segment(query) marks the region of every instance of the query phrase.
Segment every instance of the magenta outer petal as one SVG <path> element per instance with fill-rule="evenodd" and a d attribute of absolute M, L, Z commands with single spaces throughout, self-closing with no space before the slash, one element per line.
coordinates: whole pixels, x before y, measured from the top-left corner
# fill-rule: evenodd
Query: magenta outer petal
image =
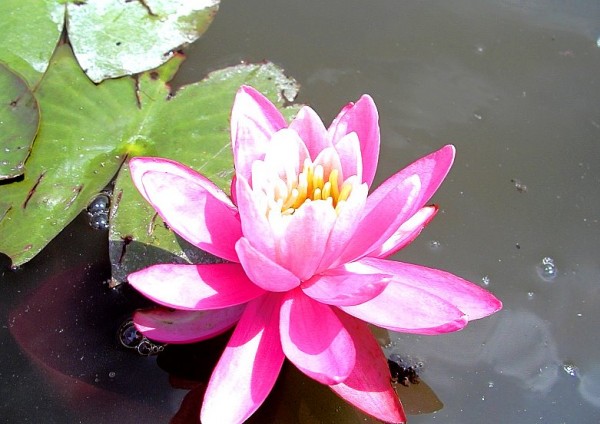
<path fill-rule="evenodd" d="M 372 267 L 365 267 L 359 263 L 349 263 L 334 269 L 328 270 L 321 274 L 316 276 L 305 282 L 301 286 L 303 291 L 306 295 L 319 302 L 339 306 L 353 306 L 370 300 L 381 293 L 385 288 L 390 279 L 390 275 L 383 273 L 373 273 Z"/>
<path fill-rule="evenodd" d="M 330 387 L 333 391 L 348 402 L 370 415 L 382 421 L 390 423 L 405 423 L 406 419 L 402 406 L 395 391 L 390 383 L 391 377 L 388 365 L 382 350 L 366 324 L 338 310 L 339 317 L 352 336 L 357 350 L 355 366 L 352 372 L 344 382 Z"/>
<path fill-rule="evenodd" d="M 354 367 L 356 351 L 352 338 L 330 306 L 319 303 L 304 295 L 301 290 L 297 289 L 286 293 L 282 304 L 280 318 L 280 330 L 282 347 L 286 357 L 308 376 L 323 384 L 336 384 L 345 380 Z"/>
<path fill-rule="evenodd" d="M 406 221 L 382 244 L 368 254 L 368 256 L 383 258 L 387 257 L 395 253 L 405 247 L 413 241 L 437 214 L 438 210 L 437 206 L 427 206 L 422 208 Z"/>
<path fill-rule="evenodd" d="M 429 335 L 440 334 L 459 330 L 466 326 L 468 319 L 464 313 L 451 303 L 450 299 L 446 299 L 435 295 L 421 288 L 408 285 L 394 279 L 387 286 L 381 294 L 371 300 L 356 306 L 343 306 L 339 308 L 362 320 L 393 331 Z"/>
<path fill-rule="evenodd" d="M 289 271 L 265 256 L 254 248 L 247 239 L 242 237 L 235 246 L 241 263 L 249 279 L 264 290 L 278 292 L 286 291 L 297 287 L 300 283 L 299 278 Z"/>
<path fill-rule="evenodd" d="M 502 308 L 502 302 L 489 292 L 472 283 L 445 271 L 429 268 L 423 266 L 374 258 L 364 258 L 361 262 L 385 273 L 394 274 L 393 281 L 390 285 L 409 286 L 440 297 L 449 301 L 465 314 L 471 320 L 482 318 L 491 315 Z"/>
<path fill-rule="evenodd" d="M 417 175 L 400 181 L 396 185 L 381 195 L 378 189 L 367 198 L 360 220 L 356 226 L 352 242 L 348 244 L 335 264 L 339 264 L 353 261 L 365 255 L 379 246 L 393 234 L 394 230 L 398 228 L 398 222 L 403 222 L 414 213 L 411 212 L 413 201 L 418 195 L 421 186 Z"/>
<path fill-rule="evenodd" d="M 289 126 L 289 128 L 296 131 L 305 144 L 309 152 L 311 160 L 314 160 L 321 151 L 332 146 L 322 121 L 316 112 L 308 106 L 304 106 L 300 110 Z"/>
<path fill-rule="evenodd" d="M 362 156 L 360 142 L 356 133 L 353 132 L 348 134 L 338 141 L 335 148 L 339 156 L 343 172 L 343 178 L 346 179 L 351 176 L 357 176 L 361 182 L 362 181 L 363 171 Z"/>
<path fill-rule="evenodd" d="M 380 134 L 378 120 L 378 113 L 372 98 L 368 95 L 364 95 L 353 105 L 351 104 L 342 110 L 336 118 L 328 130 L 334 146 L 344 136 L 352 132 L 356 133 L 360 142 L 363 164 L 363 177 L 362 181 L 367 183 L 370 186 L 374 178 L 377 166 L 380 146 Z"/>
<path fill-rule="evenodd" d="M 237 175 L 243 175 L 245 179 L 250 179 L 252 162 L 263 158 L 272 135 L 277 131 L 286 127 L 287 123 L 277 108 L 264 96 L 252 87 L 242 86 L 237 92 L 231 114 L 231 136 L 235 167 Z"/>
<path fill-rule="evenodd" d="M 230 261 L 237 262 L 234 245 L 241 235 L 241 226 L 237 210 L 227 195 L 202 175 L 176 162 L 155 158 L 132 158 L 129 164 L 133 181 L 142 194 L 158 212 L 165 222 L 178 234 L 191 243 L 208 252 Z"/>
<path fill-rule="evenodd" d="M 281 294 L 268 294 L 249 303 L 218 363 L 213 372 L 207 388 L 201 412 L 201 423 L 206 424 L 241 423 L 254 413 L 266 398 L 274 385 L 283 364 L 284 356 L 281 345 L 278 326 L 281 301 Z"/>
<path fill-rule="evenodd" d="M 246 305 L 239 305 L 223 309 L 203 311 L 192 311 L 170 310 L 161 307 L 145 310 L 139 310 L 135 313 L 133 318 L 136 328 L 151 340 L 167 343 L 177 344 L 192 343 L 208 339 L 223 333 L 234 325 L 239 319 Z"/>
<path fill-rule="evenodd" d="M 248 279 L 241 265 L 229 263 L 219 264 L 187 265 L 181 264 L 162 264 L 151 266 L 128 275 L 128 280 L 131 285 L 145 296 L 159 304 L 177 309 L 190 310 L 198 310 L 217 309 L 245 303 L 263 294 L 264 290 L 255 285 Z"/>

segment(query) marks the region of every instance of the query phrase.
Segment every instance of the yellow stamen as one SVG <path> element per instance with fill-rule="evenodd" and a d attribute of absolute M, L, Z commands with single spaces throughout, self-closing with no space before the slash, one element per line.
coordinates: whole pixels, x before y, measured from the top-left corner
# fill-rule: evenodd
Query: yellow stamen
<path fill-rule="evenodd" d="M 342 188 L 338 197 L 338 203 L 342 201 L 346 201 L 351 191 L 352 187 L 351 183 L 345 182 L 342 184 Z"/>
<path fill-rule="evenodd" d="M 316 188 L 313 193 L 312 199 L 315 200 L 321 200 L 321 190 L 320 188 Z"/>
<path fill-rule="evenodd" d="M 317 165 L 314 169 L 313 174 L 313 190 L 320 189 L 322 189 L 324 181 L 324 171 L 322 166 L 321 165 Z"/>
<path fill-rule="evenodd" d="M 324 200 L 331 198 L 331 188 L 332 186 L 330 181 L 326 181 L 324 185 L 321 194 L 321 198 Z"/>
<path fill-rule="evenodd" d="M 331 196 L 335 202 L 333 203 L 337 203 L 339 196 L 339 192 L 338 181 L 339 173 L 338 169 L 333 169 L 330 173 L 329 177 L 329 181 L 331 188 Z"/>

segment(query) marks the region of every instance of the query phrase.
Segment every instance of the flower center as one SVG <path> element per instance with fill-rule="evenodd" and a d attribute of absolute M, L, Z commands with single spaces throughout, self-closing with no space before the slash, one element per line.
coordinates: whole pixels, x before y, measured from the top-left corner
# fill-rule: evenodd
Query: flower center
<path fill-rule="evenodd" d="M 335 168 L 330 170 L 328 176 L 322 165 L 314 165 L 310 159 L 306 158 L 304 162 L 302 171 L 296 176 L 286 171 L 286 181 L 279 179 L 275 185 L 274 194 L 274 200 L 282 215 L 292 215 L 300 206 L 306 202 L 322 200 L 329 202 L 336 211 L 338 213 L 352 191 L 352 183 L 349 179 L 340 184 L 339 177 L 339 170 Z"/>

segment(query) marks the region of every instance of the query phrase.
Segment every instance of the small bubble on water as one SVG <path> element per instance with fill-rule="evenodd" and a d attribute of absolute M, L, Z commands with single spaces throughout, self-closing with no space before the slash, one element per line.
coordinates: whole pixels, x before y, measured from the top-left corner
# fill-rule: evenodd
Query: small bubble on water
<path fill-rule="evenodd" d="M 484 117 L 480 114 L 474 113 L 473 117 L 474 116 L 477 120 L 482 120 L 483 118 Z"/>
<path fill-rule="evenodd" d="M 569 375 L 573 377 L 577 377 L 579 374 L 579 370 L 577 366 L 571 363 L 567 362 L 564 362 L 562 366 L 563 370 Z"/>
<path fill-rule="evenodd" d="M 557 268 L 554 262 L 554 259 L 550 257 L 544 257 L 541 262 L 537 267 L 538 273 L 541 278 L 546 281 L 552 281 L 556 277 L 557 273 Z"/>
<path fill-rule="evenodd" d="M 103 194 L 102 194 L 98 196 L 89 204 L 88 208 L 88 212 L 92 214 L 107 211 L 109 206 L 110 201 L 108 196 Z"/>
<path fill-rule="evenodd" d="M 528 300 L 529 299 L 533 299 L 534 297 L 534 292 L 531 291 L 527 293 Z"/>
<path fill-rule="evenodd" d="M 478 44 L 475 48 L 475 52 L 480 55 L 482 55 L 485 51 L 486 50 L 484 45 Z"/>
<path fill-rule="evenodd" d="M 495 383 L 493 382 L 495 381 L 489 381 L 488 384 L 488 388 L 494 388 Z"/>
<path fill-rule="evenodd" d="M 441 247 L 441 243 L 440 242 L 436 240 L 431 240 L 429 244 L 432 249 L 439 249 Z"/>
<path fill-rule="evenodd" d="M 522 193 L 527 191 L 527 186 L 518 179 L 511 179 L 511 181 L 518 192 Z"/>
<path fill-rule="evenodd" d="M 490 277 L 488 275 L 484 275 L 486 276 L 482 277 L 481 281 L 485 286 L 489 286 L 489 285 L 491 281 Z"/>
<path fill-rule="evenodd" d="M 101 213 L 93 215 L 90 218 L 90 225 L 93 229 L 100 230 L 105 230 L 109 228 L 108 215 L 105 213 Z"/>
<path fill-rule="evenodd" d="M 109 378 L 111 378 L 111 379 L 115 377 L 116 376 L 116 372 L 112 371 L 111 370 L 108 374 Z"/>

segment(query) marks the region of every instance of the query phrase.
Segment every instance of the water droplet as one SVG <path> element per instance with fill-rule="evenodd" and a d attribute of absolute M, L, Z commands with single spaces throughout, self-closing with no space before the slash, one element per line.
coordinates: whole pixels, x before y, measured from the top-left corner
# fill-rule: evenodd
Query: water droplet
<path fill-rule="evenodd" d="M 440 242 L 436 240 L 432 240 L 431 242 L 430 240 L 430 247 L 433 249 L 439 249 L 441 247 L 441 243 Z"/>
<path fill-rule="evenodd" d="M 493 382 L 495 381 L 489 381 L 488 384 L 488 388 L 494 388 L 495 383 Z"/>
<path fill-rule="evenodd" d="M 534 292 L 531 292 L 531 291 L 527 293 L 528 299 L 533 299 L 534 297 Z"/>
<path fill-rule="evenodd" d="M 109 378 L 111 378 L 111 379 L 115 377 L 116 376 L 116 372 L 112 371 L 111 370 L 108 374 Z"/>
<path fill-rule="evenodd" d="M 478 120 L 482 120 L 483 118 L 483 116 L 479 114 L 475 113 L 474 114 L 473 116 Z"/>
<path fill-rule="evenodd" d="M 567 362 L 564 362 L 562 366 L 563 370 L 569 375 L 575 377 L 579 376 L 579 370 L 577 366 L 571 363 Z"/>
<path fill-rule="evenodd" d="M 484 285 L 487 286 L 490 284 L 491 280 L 489 276 L 487 275 L 485 275 L 481 280 Z"/>
<path fill-rule="evenodd" d="M 485 51 L 486 49 L 484 45 L 480 44 L 477 44 L 475 48 L 475 52 L 480 55 L 482 55 Z"/>
<path fill-rule="evenodd" d="M 546 281 L 552 281 L 556 277 L 557 273 L 557 268 L 552 257 L 544 257 L 541 262 L 541 263 L 537 268 L 538 273 L 541 278 Z"/>

